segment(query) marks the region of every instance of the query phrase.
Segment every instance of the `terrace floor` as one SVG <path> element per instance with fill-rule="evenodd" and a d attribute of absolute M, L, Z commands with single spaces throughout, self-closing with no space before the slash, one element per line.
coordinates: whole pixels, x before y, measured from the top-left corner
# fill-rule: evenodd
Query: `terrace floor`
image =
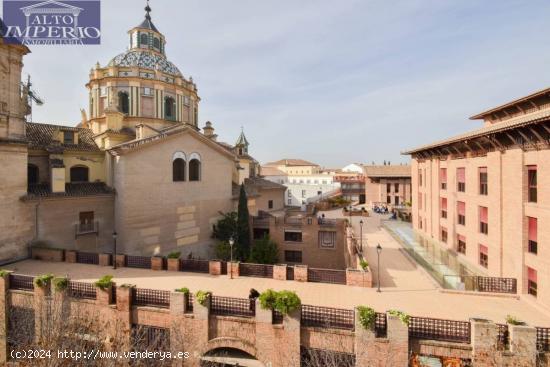
<path fill-rule="evenodd" d="M 550 317 L 523 301 L 511 298 L 461 295 L 441 293 L 427 280 L 422 281 L 423 274 L 417 274 L 418 270 L 407 261 L 405 270 L 393 269 L 399 262 L 387 255 L 381 265 L 388 267 L 386 276 L 391 282 L 390 286 L 384 286 L 381 293 L 377 293 L 375 288 L 365 288 L 319 283 L 306 283 L 250 277 L 242 277 L 230 280 L 226 275 L 218 276 L 196 273 L 159 271 L 130 268 L 121 268 L 114 270 L 110 267 L 102 267 L 95 265 L 46 262 L 34 260 L 25 260 L 5 267 L 19 274 L 36 275 L 49 273 L 68 276 L 75 281 L 94 281 L 106 274 L 112 274 L 118 284 L 129 283 L 141 288 L 172 290 L 186 286 L 193 292 L 200 290 L 208 290 L 219 296 L 246 298 L 251 287 L 261 291 L 270 288 L 295 290 L 305 304 L 351 309 L 357 305 L 368 305 L 381 312 L 390 309 L 400 309 L 412 315 L 459 320 L 467 320 L 472 317 L 481 317 L 490 319 L 496 322 L 503 322 L 506 315 L 511 314 L 535 326 L 550 326 Z M 412 280 L 405 281 L 407 271 Z M 390 256 L 397 257 L 400 252 L 396 251 Z M 418 279 L 419 283 L 415 284 L 414 279 Z"/>

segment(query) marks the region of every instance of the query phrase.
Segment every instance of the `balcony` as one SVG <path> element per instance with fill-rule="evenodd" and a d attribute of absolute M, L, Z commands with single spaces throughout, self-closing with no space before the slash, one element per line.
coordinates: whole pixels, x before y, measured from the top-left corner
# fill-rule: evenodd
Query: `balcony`
<path fill-rule="evenodd" d="M 75 224 L 75 238 L 81 235 L 91 234 L 96 233 L 94 234 L 98 234 L 99 230 L 99 225 L 98 221 L 90 221 L 92 222 L 88 222 Z"/>
<path fill-rule="evenodd" d="M 291 216 L 289 217 L 285 217 L 284 220 L 284 224 L 298 226 L 302 226 L 303 222 L 303 218 L 301 217 L 295 216 Z"/>
<path fill-rule="evenodd" d="M 253 217 L 252 224 L 253 222 L 253 227 L 259 227 L 268 228 L 270 223 L 270 218 L 268 217 Z"/>

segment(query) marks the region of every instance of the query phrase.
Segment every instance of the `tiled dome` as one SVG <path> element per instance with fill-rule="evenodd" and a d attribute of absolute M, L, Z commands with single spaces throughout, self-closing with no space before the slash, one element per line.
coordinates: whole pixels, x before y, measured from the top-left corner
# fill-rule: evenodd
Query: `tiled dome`
<path fill-rule="evenodd" d="M 174 76 L 181 77 L 182 75 L 178 68 L 171 62 L 161 55 L 147 51 L 129 50 L 115 57 L 109 62 L 108 66 L 133 67 L 138 67 L 153 70 L 159 70 L 163 72 Z"/>

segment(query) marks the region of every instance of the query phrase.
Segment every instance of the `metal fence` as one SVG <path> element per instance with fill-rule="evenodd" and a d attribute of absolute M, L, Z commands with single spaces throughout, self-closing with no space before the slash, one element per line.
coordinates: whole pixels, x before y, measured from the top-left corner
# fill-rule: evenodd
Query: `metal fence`
<path fill-rule="evenodd" d="M 351 330 L 354 330 L 354 311 L 352 310 L 306 305 L 302 305 L 301 318 L 303 326 L 320 327 Z"/>
<path fill-rule="evenodd" d="M 387 335 L 387 317 L 386 313 L 381 313 L 377 312 L 376 314 L 375 323 L 375 331 L 376 337 L 386 337 Z"/>
<path fill-rule="evenodd" d="M 273 265 L 261 264 L 239 263 L 239 276 L 249 276 L 256 277 L 273 278 Z"/>
<path fill-rule="evenodd" d="M 132 331 L 131 335 L 134 348 L 140 351 L 164 351 L 170 348 L 170 329 L 165 328 L 161 328 L 145 325 L 132 325 Z"/>
<path fill-rule="evenodd" d="M 286 271 L 286 279 L 289 280 L 294 280 L 294 267 L 292 266 L 287 266 Z"/>
<path fill-rule="evenodd" d="M 9 288 L 15 290 L 20 290 L 33 291 L 34 289 L 34 277 L 25 275 L 10 274 L 9 277 Z"/>
<path fill-rule="evenodd" d="M 339 284 L 346 284 L 346 270 L 325 269 L 313 268 L 308 268 L 308 282 L 317 282 Z"/>
<path fill-rule="evenodd" d="M 126 258 L 126 262 L 125 266 L 127 267 L 136 268 L 151 269 L 151 257 L 143 256 L 127 255 Z"/>
<path fill-rule="evenodd" d="M 282 324 L 283 322 L 283 315 L 280 311 L 274 310 L 272 310 L 272 324 Z"/>
<path fill-rule="evenodd" d="M 506 324 L 497 324 L 498 328 L 497 341 L 497 347 L 499 350 L 503 350 L 508 349 L 509 343 L 509 332 L 508 325 Z"/>
<path fill-rule="evenodd" d="M 471 335 L 471 326 L 469 321 L 459 321 L 440 319 L 417 317 L 411 317 L 409 324 L 409 337 L 414 338 L 463 343 L 470 343 Z"/>
<path fill-rule="evenodd" d="M 227 316 L 255 317 L 255 300 L 239 298 L 228 297 L 212 296 L 211 303 L 211 311 L 212 315 Z"/>
<path fill-rule="evenodd" d="M 550 352 L 550 328 L 536 327 L 537 333 L 537 349 L 542 352 Z"/>
<path fill-rule="evenodd" d="M 300 366 L 327 366 L 350 367 L 356 367 L 356 354 L 339 352 L 328 350 L 312 348 L 301 346 L 300 349 Z"/>
<path fill-rule="evenodd" d="M 476 287 L 479 292 L 503 293 L 516 294 L 517 292 L 517 279 L 513 278 L 486 277 L 481 276 L 475 276 Z"/>
<path fill-rule="evenodd" d="M 170 304 L 170 292 L 168 291 L 153 289 L 133 288 L 133 298 L 132 303 L 136 306 L 147 306 L 165 308 L 169 308 Z"/>
<path fill-rule="evenodd" d="M 187 297 L 186 298 L 186 311 L 188 312 L 192 312 L 194 307 L 193 308 L 193 303 L 194 297 L 192 293 L 189 293 Z"/>
<path fill-rule="evenodd" d="M 76 261 L 77 263 L 98 265 L 99 263 L 99 254 L 97 253 L 83 252 L 78 251 L 77 253 L 76 251 Z"/>
<path fill-rule="evenodd" d="M 180 259 L 180 265 L 181 271 L 188 272 L 210 273 L 209 272 L 209 262 L 208 260 L 186 259 Z"/>
<path fill-rule="evenodd" d="M 69 281 L 67 289 L 69 297 L 80 299 L 87 299 L 96 300 L 96 288 L 94 284 L 90 283 L 71 281 Z"/>

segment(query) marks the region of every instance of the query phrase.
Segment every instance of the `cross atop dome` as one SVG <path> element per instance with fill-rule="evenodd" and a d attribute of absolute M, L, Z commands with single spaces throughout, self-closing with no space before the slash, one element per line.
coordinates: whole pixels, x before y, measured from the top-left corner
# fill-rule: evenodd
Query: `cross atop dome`
<path fill-rule="evenodd" d="M 149 0 L 147 0 L 147 3 L 145 8 L 144 9 L 146 12 L 145 19 L 141 24 L 136 27 L 138 28 L 142 28 L 151 30 L 157 32 L 159 32 L 152 22 L 150 13 L 152 10 L 149 4 Z"/>

